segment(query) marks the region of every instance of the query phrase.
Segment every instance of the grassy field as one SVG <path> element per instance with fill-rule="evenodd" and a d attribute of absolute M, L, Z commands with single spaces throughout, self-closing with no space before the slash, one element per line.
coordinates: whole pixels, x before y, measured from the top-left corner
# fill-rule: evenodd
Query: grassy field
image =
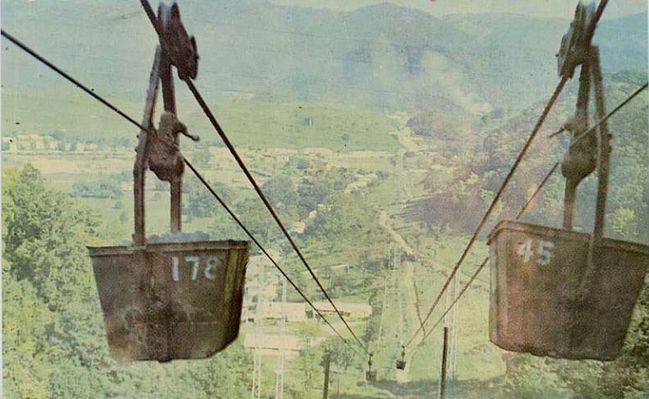
<path fill-rule="evenodd" d="M 336 151 L 392 151 L 399 143 L 390 133 L 396 129 L 398 123 L 378 110 L 330 103 L 274 103 L 251 99 L 244 99 L 211 104 L 214 113 L 234 144 L 243 147 L 262 149 L 273 148 L 301 149 L 308 148 L 324 148 Z M 119 139 L 130 139 L 135 147 L 136 128 L 102 108 L 100 104 L 87 99 L 73 89 L 64 88 L 54 91 L 2 90 L 4 134 L 50 134 L 55 131 L 61 131 L 67 140 L 77 140 L 83 142 L 110 142 Z M 193 133 L 198 134 L 204 142 L 222 145 L 221 141 L 197 105 L 187 99 L 179 99 L 179 117 Z M 142 104 L 116 100 L 117 105 L 138 121 L 141 117 Z M 63 107 L 53 107 L 54 102 Z M 186 143 L 190 149 L 192 144 Z"/>

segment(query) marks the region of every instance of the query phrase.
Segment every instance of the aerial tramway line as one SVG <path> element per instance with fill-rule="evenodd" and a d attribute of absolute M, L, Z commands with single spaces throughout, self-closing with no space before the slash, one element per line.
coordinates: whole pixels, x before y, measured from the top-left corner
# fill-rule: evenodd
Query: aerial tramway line
<path fill-rule="evenodd" d="M 246 268 L 249 252 L 249 241 L 185 241 L 181 231 L 181 202 L 184 162 L 179 150 L 179 132 L 198 141 L 177 118 L 172 70 L 173 65 L 181 79 L 195 78 L 198 71 L 198 56 L 195 39 L 189 37 L 181 21 L 177 3 L 170 6 L 160 4 L 155 28 L 161 33 L 161 45 L 156 49 L 148 90 L 143 122 L 146 129 L 140 132 L 134 168 L 134 232 L 132 245 L 118 247 L 89 248 L 103 312 L 110 352 L 115 357 L 126 360 L 153 360 L 164 361 L 207 357 L 224 348 L 238 336 Z M 159 179 L 170 183 L 170 229 L 172 233 L 166 243 L 155 243 L 145 237 L 145 200 L 144 196 L 145 172 L 148 167 Z M 162 82 L 164 110 L 157 130 L 152 128 L 159 82 Z"/>
<path fill-rule="evenodd" d="M 161 4 L 156 15 L 146 0 L 140 0 L 159 37 L 150 77 L 143 121 L 141 125 L 2 30 L 2 35 L 141 129 L 134 168 L 134 233 L 131 245 L 90 248 L 111 354 L 119 359 L 164 361 L 208 357 L 224 348 L 238 336 L 246 266 L 250 245 L 248 241 L 211 241 L 182 234 L 181 217 L 182 176 L 186 164 L 288 281 L 343 342 L 350 345 L 291 280 L 255 238 L 179 151 L 179 133 L 198 141 L 177 118 L 172 71 L 175 67 L 180 80 L 184 81 L 293 248 L 359 347 L 369 356 L 365 379 L 371 382 L 377 379 L 372 360 L 373 354 L 352 330 L 316 276 L 192 82 L 199 72 L 196 40 L 188 35 L 181 21 L 178 6 Z M 501 221 L 490 235 L 491 286 L 489 335 L 492 342 L 503 349 L 561 358 L 611 360 L 619 356 L 636 302 L 649 266 L 649 246 L 604 238 L 605 215 L 611 147 L 606 120 L 645 88 L 646 84 L 610 113 L 606 114 L 604 92 L 598 48 L 592 45 L 592 37 L 608 0 L 602 0 L 598 7 L 579 4 L 569 31 L 563 38 L 558 58 L 560 81 L 528 140 L 430 309 L 410 340 L 405 343 L 395 367 L 403 371 L 406 367 L 406 349 L 423 329 L 425 339 L 466 291 L 489 260 L 482 263 L 436 324 L 426 332 L 425 325 L 462 263 L 564 86 L 580 65 L 579 90 L 575 116 L 563 126 L 572 136 L 570 146 L 560 168 L 566 179 L 563 228 L 559 229 L 513 221 Z M 156 242 L 146 238 L 144 188 L 147 167 L 161 180 L 170 182 L 170 234 L 167 242 Z M 596 170 L 598 181 L 594 229 L 590 235 L 571 231 L 578 183 Z M 154 111 L 160 82 L 164 107 L 157 130 L 153 125 Z M 594 92 L 597 123 L 589 128 L 589 109 L 591 88 Z M 555 165 L 517 216 L 517 221 L 559 165 Z"/>
<path fill-rule="evenodd" d="M 594 3 L 586 7 L 580 3 L 577 7 L 574 21 L 563 39 L 558 57 L 559 74 L 563 77 L 572 77 L 577 66 L 581 65 L 576 113 L 562 128 L 572 136 L 568 151 L 561 164 L 561 171 L 566 180 L 565 187 L 563 229 L 558 229 L 509 221 L 501 221 L 491 234 L 490 242 L 491 273 L 490 340 L 504 349 L 560 358 L 612 360 L 620 355 L 635 303 L 644 284 L 644 278 L 649 266 L 649 246 L 604 238 L 604 230 L 611 149 L 609 132 L 606 121 L 600 123 L 597 130 L 588 130 L 591 83 L 594 87 L 596 115 L 600 119 L 605 117 L 605 100 L 599 53 L 599 49 L 591 44 L 596 22 Z M 596 169 L 598 184 L 594 228 L 591 234 L 573 232 L 572 225 L 577 188 L 580 182 Z"/>
<path fill-rule="evenodd" d="M 304 258 L 238 155 L 192 82 L 197 75 L 198 57 L 195 39 L 189 36 L 181 22 L 178 5 L 160 5 L 157 17 L 146 0 L 141 0 L 142 4 L 160 39 L 150 77 L 143 123 L 139 123 L 111 103 L 3 30 L 4 37 L 89 95 L 140 129 L 134 172 L 135 231 L 132 244 L 124 247 L 89 248 L 93 262 L 111 355 L 122 360 L 153 360 L 164 361 L 207 357 L 221 350 L 238 336 L 244 278 L 250 243 L 243 241 L 220 241 L 192 240 L 196 235 L 182 235 L 180 214 L 182 174 L 186 165 L 313 310 L 345 344 L 358 351 L 313 304 L 189 161 L 179 152 L 178 133 L 197 140 L 177 118 L 171 66 L 175 66 L 180 79 L 186 82 L 202 108 L 304 263 L 321 290 L 362 350 L 368 351 L 346 321 Z M 144 172 L 148 167 L 162 180 L 171 182 L 171 235 L 154 242 L 145 238 L 144 219 Z M 162 84 L 164 108 L 158 129 L 153 128 L 153 110 L 160 80 Z"/>

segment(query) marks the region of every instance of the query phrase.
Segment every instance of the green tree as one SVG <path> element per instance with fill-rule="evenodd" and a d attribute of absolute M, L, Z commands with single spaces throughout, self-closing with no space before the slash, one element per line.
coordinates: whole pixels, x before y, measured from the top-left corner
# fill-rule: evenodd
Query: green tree
<path fill-rule="evenodd" d="M 189 215 L 195 217 L 209 217 L 214 215 L 221 211 L 221 206 L 214 197 L 194 176 L 185 180 L 184 190 L 186 191 L 186 199 L 184 202 L 184 212 Z M 219 196 L 228 204 L 232 201 L 233 193 L 226 185 L 218 182 L 211 182 L 210 185 Z"/>
<path fill-rule="evenodd" d="M 288 176 L 279 175 L 272 178 L 263 183 L 261 187 L 263 192 L 270 199 L 274 206 L 280 209 L 284 209 L 296 205 L 298 197 L 292 180 Z"/>
<path fill-rule="evenodd" d="M 4 170 L 3 175 L 3 282 L 3 320 L 4 388 L 5 396 L 13 398 L 177 398 L 181 397 L 204 398 L 247 398 L 251 363 L 250 356 L 238 342 L 210 359 L 187 362 L 118 364 L 109 356 L 101 309 L 92 275 L 92 269 L 85 245 L 96 244 L 98 233 L 95 220 L 76 200 L 49 188 L 38 171 L 29 166 L 19 170 Z"/>
<path fill-rule="evenodd" d="M 356 361 L 356 352 L 347 344 L 336 337 L 329 337 L 322 344 L 322 351 L 330 356 L 333 363 L 342 368 L 347 372 L 348 368 Z"/>
<path fill-rule="evenodd" d="M 71 203 L 64 194 L 47 188 L 43 178 L 37 170 L 30 166 L 26 166 L 12 183 L 3 185 L 3 238 L 5 243 L 3 257 L 13 267 L 8 271 L 19 280 L 26 279 L 33 284 L 39 296 L 53 307 L 71 301 L 73 295 L 90 296 L 91 277 L 89 261 L 85 245 L 89 243 L 88 236 L 95 231 L 97 224 L 88 211 Z"/>

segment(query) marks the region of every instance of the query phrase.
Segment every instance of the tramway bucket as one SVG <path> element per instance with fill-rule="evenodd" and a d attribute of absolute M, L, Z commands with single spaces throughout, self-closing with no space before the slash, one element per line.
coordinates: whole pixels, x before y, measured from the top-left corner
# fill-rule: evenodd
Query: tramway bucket
<path fill-rule="evenodd" d="M 578 292 L 588 265 L 589 234 L 508 221 L 503 221 L 497 225 L 490 237 L 491 281 L 490 310 L 490 340 L 503 349 L 559 358 L 612 360 L 620 355 L 635 304 L 642 288 L 649 263 L 649 246 L 603 238 L 595 251 L 594 266 L 589 283 L 579 296 Z"/>
<path fill-rule="evenodd" d="M 129 246 L 101 247 L 89 248 L 105 323 L 110 353 L 114 358 L 125 361 L 140 360 L 168 361 L 174 359 L 207 358 L 222 349 L 238 337 L 245 275 L 249 246 L 247 241 L 216 241 L 149 243 L 141 247 Z"/>

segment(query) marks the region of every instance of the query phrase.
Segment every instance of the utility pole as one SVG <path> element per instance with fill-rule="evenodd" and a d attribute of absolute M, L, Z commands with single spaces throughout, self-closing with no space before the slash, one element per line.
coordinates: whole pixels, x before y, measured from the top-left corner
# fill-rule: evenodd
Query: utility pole
<path fill-rule="evenodd" d="M 446 374 L 447 368 L 448 346 L 448 327 L 444 327 L 443 332 L 443 344 L 442 363 L 440 377 L 440 399 L 446 399 L 446 380 L 447 376 Z"/>
<path fill-rule="evenodd" d="M 459 305 L 458 301 L 444 318 L 444 327 L 448 328 L 450 337 L 448 349 L 448 356 L 447 379 L 451 382 L 447 385 L 452 397 L 453 383 L 455 377 L 457 358 L 458 309 Z M 447 308 L 455 300 L 459 287 L 459 276 L 455 275 L 445 298 Z"/>
<path fill-rule="evenodd" d="M 283 399 L 284 381 L 284 376 L 285 354 L 284 350 L 281 348 L 278 350 L 280 351 L 277 364 L 276 375 L 275 399 Z M 286 309 L 287 287 L 287 282 L 285 278 L 281 277 L 282 285 L 281 320 L 281 332 L 284 337 L 286 334 L 286 324 L 287 318 Z"/>
<path fill-rule="evenodd" d="M 457 366 L 457 342 L 459 327 L 460 323 L 458 322 L 460 307 L 459 309 L 460 303 L 459 300 L 454 307 L 453 312 L 453 321 L 450 342 L 450 371 L 449 378 L 451 382 L 450 387 L 451 397 L 455 397 L 456 380 Z M 458 292 L 457 281 L 455 291 Z"/>
<path fill-rule="evenodd" d="M 255 336 L 256 334 L 258 340 L 262 332 L 263 314 L 263 300 L 264 296 L 263 289 L 263 282 L 265 281 L 264 268 L 263 263 L 259 263 L 260 270 L 258 274 L 257 295 L 257 303 L 255 309 Z M 253 377 L 251 393 L 251 399 L 261 399 L 261 366 L 262 361 L 261 354 L 259 349 L 254 349 L 253 373 Z"/>
<path fill-rule="evenodd" d="M 251 397 L 253 399 L 260 399 L 261 389 L 261 355 L 259 351 L 255 349 L 254 354 L 253 375 L 253 379 Z"/>
<path fill-rule="evenodd" d="M 324 361 L 324 378 L 323 395 L 323 399 L 328 399 L 329 378 L 330 376 L 330 364 L 331 360 L 330 355 L 328 352 L 325 356 Z"/>

